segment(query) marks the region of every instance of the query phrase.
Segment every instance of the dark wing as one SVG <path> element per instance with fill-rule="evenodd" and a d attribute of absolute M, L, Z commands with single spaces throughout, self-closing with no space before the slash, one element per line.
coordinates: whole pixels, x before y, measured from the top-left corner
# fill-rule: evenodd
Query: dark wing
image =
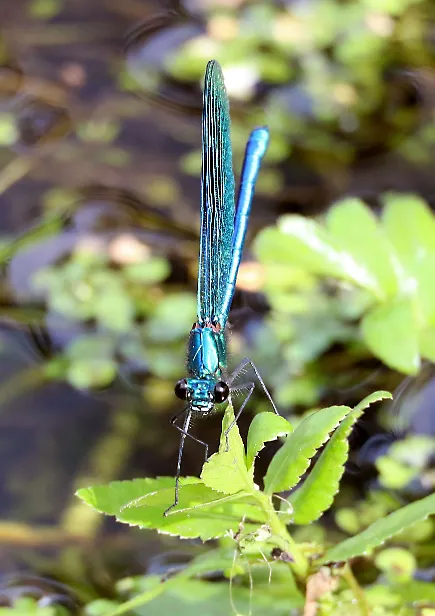
<path fill-rule="evenodd" d="M 198 318 L 200 322 L 214 321 L 220 313 L 224 301 L 229 271 L 231 265 L 235 207 L 234 198 L 234 178 L 232 164 L 232 152 L 230 138 L 230 125 L 229 104 L 221 68 L 218 62 L 210 61 L 207 65 L 205 76 L 203 100 L 202 131 L 201 215 L 200 246 L 198 283 Z"/>

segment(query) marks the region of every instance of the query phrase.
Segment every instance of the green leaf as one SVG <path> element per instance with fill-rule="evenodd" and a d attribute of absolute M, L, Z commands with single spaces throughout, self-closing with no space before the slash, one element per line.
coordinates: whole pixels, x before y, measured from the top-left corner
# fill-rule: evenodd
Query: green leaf
<path fill-rule="evenodd" d="M 420 359 L 418 343 L 419 336 L 417 323 L 411 299 L 404 299 L 380 305 L 374 308 L 362 319 L 362 333 L 367 344 L 374 354 L 389 366 L 407 374 L 416 374 L 420 366 Z"/>
<path fill-rule="evenodd" d="M 81 389 L 85 389 L 93 387 L 104 387 L 110 384 L 116 376 L 117 368 L 117 364 L 113 358 L 114 348 L 114 341 L 109 336 L 101 335 L 92 335 L 88 334 L 77 338 L 70 344 L 66 350 L 66 357 L 68 360 L 68 364 L 66 376 L 68 380 L 73 386 Z"/>
<path fill-rule="evenodd" d="M 422 357 L 432 362 L 435 362 L 435 327 L 430 327 L 424 328 L 419 331 L 419 349 Z"/>
<path fill-rule="evenodd" d="M 327 215 L 327 228 L 342 250 L 352 256 L 357 264 L 366 270 L 366 278 L 372 280 L 376 288 L 376 294 L 378 298 L 385 298 L 397 293 L 398 289 L 397 269 L 397 261 L 391 244 L 387 239 L 383 230 L 380 226 L 376 217 L 371 211 L 359 198 L 349 198 L 341 201 L 330 209 Z"/>
<path fill-rule="evenodd" d="M 428 205 L 421 199 L 415 195 L 397 195 L 391 194 L 384 197 L 385 205 L 382 216 L 384 228 L 396 250 L 398 258 L 403 268 L 402 279 L 402 287 L 405 292 L 416 294 L 422 315 L 428 323 L 435 323 L 435 289 L 433 283 L 435 272 L 435 219 Z"/>
<path fill-rule="evenodd" d="M 13 606 L 9 607 L 0 607 L 0 616 L 68 616 L 68 612 L 66 608 L 61 605 L 42 606 L 38 605 L 37 601 L 33 598 L 23 596 L 25 597 L 19 597 L 13 602 Z"/>
<path fill-rule="evenodd" d="M 386 455 L 384 456 L 379 456 L 376 460 L 376 467 L 379 472 L 379 482 L 383 487 L 394 490 L 401 490 L 415 477 L 419 474 L 419 469 L 407 465 Z"/>
<path fill-rule="evenodd" d="M 364 587 L 364 592 L 369 603 L 373 608 L 378 609 L 383 607 L 388 608 L 388 611 L 381 611 L 380 614 L 396 614 L 400 615 L 403 611 L 405 605 L 410 606 L 410 610 L 407 614 L 414 614 L 418 606 L 426 603 L 435 603 L 435 585 L 431 582 L 425 582 L 413 580 L 413 581 L 387 586 L 385 582 Z M 434 616 L 434 612 L 433 608 L 421 609 L 422 616 Z M 396 606 L 397 610 L 391 611 Z"/>
<path fill-rule="evenodd" d="M 405 439 L 396 441 L 388 448 L 388 455 L 398 461 L 420 470 L 431 464 L 429 463 L 435 452 L 435 437 L 429 436 L 423 434 L 409 435 Z"/>
<path fill-rule="evenodd" d="M 285 418 L 270 412 L 266 412 L 257 414 L 251 423 L 248 434 L 247 443 L 247 451 L 246 462 L 248 469 L 253 470 L 255 458 L 263 448 L 266 442 L 276 440 L 278 437 L 288 435 L 292 430 L 292 426 Z"/>
<path fill-rule="evenodd" d="M 435 493 L 408 505 L 390 514 L 386 517 L 377 521 L 356 536 L 349 538 L 328 550 L 321 562 L 333 562 L 344 561 L 359 555 L 365 554 L 374 548 L 382 544 L 391 537 L 399 533 L 406 528 L 426 518 L 427 516 L 435 513 Z"/>
<path fill-rule="evenodd" d="M 430 209 L 424 200 L 415 195 L 386 194 L 383 200 L 385 204 L 382 213 L 382 220 L 386 233 L 397 252 L 398 257 L 405 271 L 412 274 L 416 273 L 424 260 L 429 256 L 435 256 L 435 219 Z"/>
<path fill-rule="evenodd" d="M 414 555 L 409 551 L 403 548 L 397 547 L 383 549 L 376 557 L 375 560 L 376 567 L 384 572 L 392 583 L 404 583 L 409 582 L 412 578 L 416 568 L 416 560 Z"/>
<path fill-rule="evenodd" d="M 435 324 L 435 286 L 433 283 L 435 276 L 435 255 L 431 254 L 426 254 L 424 258 L 420 263 L 415 273 L 413 284 L 417 297 L 417 303 L 419 310 L 419 314 L 422 320 L 433 327 Z"/>
<path fill-rule="evenodd" d="M 214 490 L 228 494 L 234 494 L 242 490 L 254 490 L 254 485 L 252 475 L 248 472 L 245 460 L 245 453 L 243 441 L 242 441 L 237 424 L 232 427 L 228 435 L 228 443 L 225 436 L 225 432 L 234 420 L 234 413 L 232 405 L 228 403 L 223 420 L 219 451 L 213 455 L 204 465 L 201 474 L 201 478 L 206 486 Z"/>
<path fill-rule="evenodd" d="M 118 332 L 126 332 L 131 330 L 134 313 L 134 306 L 131 297 L 121 288 L 117 288 L 114 286 L 109 289 L 107 289 L 98 296 L 94 298 L 93 307 L 95 317 L 102 326 L 106 327 L 110 330 Z"/>
<path fill-rule="evenodd" d="M 124 266 L 123 271 L 124 275 L 130 280 L 150 285 L 164 280 L 170 274 L 170 267 L 166 259 L 159 257 L 152 257 L 142 261 Z"/>
<path fill-rule="evenodd" d="M 32 0 L 29 7 L 29 13 L 31 17 L 38 19 L 42 19 L 47 20 L 54 17 L 56 15 L 62 10 L 62 4 L 61 0 Z"/>
<path fill-rule="evenodd" d="M 276 453 L 269 466 L 265 478 L 265 492 L 269 494 L 289 489 L 296 485 L 302 474 L 307 470 L 311 459 L 317 451 L 328 438 L 329 434 L 351 410 L 348 406 L 334 406 L 319 410 L 305 418 L 287 438 L 280 450 Z"/>
<path fill-rule="evenodd" d="M 139 498 L 151 493 L 170 487 L 174 487 L 174 479 L 171 477 L 161 477 L 154 479 L 147 478 L 122 481 L 115 481 L 108 484 L 79 489 L 75 494 L 84 502 L 98 512 L 110 515 L 117 515 L 122 509 L 126 505 Z M 193 477 L 189 478 L 187 477 L 182 480 L 186 484 L 199 482 L 198 478 Z"/>
<path fill-rule="evenodd" d="M 111 613 L 115 611 L 115 608 L 119 607 L 119 603 L 111 600 L 105 599 L 97 599 L 89 603 L 87 603 L 84 609 L 84 616 L 106 616 Z"/>
<path fill-rule="evenodd" d="M 256 502 L 249 494 L 240 492 L 235 495 L 223 495 L 205 486 L 202 482 L 185 484 L 183 477 L 180 484 L 179 502 L 176 508 L 170 511 L 167 517 L 162 516 L 164 512 L 174 499 L 174 479 L 170 487 L 151 493 L 128 504 L 117 516 L 118 521 L 149 529 L 156 529 L 161 533 L 168 534 L 184 538 L 198 538 L 205 541 L 223 536 L 230 531 L 237 532 L 241 521 L 246 514 L 249 521 L 245 526 L 250 532 L 254 532 L 258 525 L 265 522 L 265 515 Z"/>
<path fill-rule="evenodd" d="M 264 515 L 253 500 L 245 494 L 233 496 L 223 496 L 207 487 L 196 477 L 183 477 L 180 482 L 179 503 L 178 507 L 172 510 L 166 518 L 162 515 L 174 499 L 175 480 L 171 477 L 161 477 L 156 479 L 138 479 L 130 481 L 118 481 L 105 485 L 79 489 L 76 495 L 98 512 L 116 516 L 118 521 L 150 529 L 156 529 L 160 532 L 187 538 L 200 537 L 203 541 L 224 535 L 229 530 L 237 531 L 241 520 L 248 511 L 249 521 L 264 523 Z M 254 531 L 258 526 L 246 523 L 246 527 Z"/>
<path fill-rule="evenodd" d="M 305 218 L 301 216 L 285 216 L 280 219 L 278 228 L 267 228 L 259 235 L 255 244 L 256 248 L 256 253 L 263 262 L 270 263 L 288 264 L 294 267 L 300 267 L 312 273 L 336 276 L 343 274 L 340 262 L 340 252 L 331 244 L 327 235 L 323 228 L 314 221 Z"/>
<path fill-rule="evenodd" d="M 329 509 L 338 490 L 340 482 L 348 455 L 348 437 L 355 422 L 369 405 L 383 399 L 392 397 L 390 393 L 381 391 L 374 393 L 367 397 L 350 412 L 342 421 L 332 436 L 303 485 L 294 492 L 288 499 L 292 506 L 294 512 L 292 521 L 297 524 L 308 524 L 318 519 L 325 510 Z"/>
<path fill-rule="evenodd" d="M 372 294 L 377 295 L 379 284 L 370 271 L 354 259 L 352 255 L 342 249 L 334 237 L 318 223 L 300 216 L 293 215 L 281 217 L 278 224 L 278 229 L 267 229 L 261 233 L 256 243 L 257 251 L 261 260 L 265 262 L 287 263 L 318 275 L 328 275 L 350 281 L 357 285 L 369 290 Z"/>
<path fill-rule="evenodd" d="M 147 602 L 141 610 L 135 609 L 134 614 L 138 616 L 160 616 L 164 614 L 182 616 L 191 616 L 195 614 L 203 616 L 215 616 L 249 614 L 253 616 L 262 616 L 266 613 L 270 616 L 287 616 L 290 610 L 303 607 L 304 600 L 299 592 L 290 592 L 284 585 L 284 590 L 279 592 L 272 602 L 269 588 L 260 586 L 249 589 L 235 583 L 230 590 L 227 583 L 219 582 L 212 583 L 198 579 L 187 579 L 183 576 L 180 580 L 172 578 L 164 585 L 168 585 L 159 595 L 151 601 Z M 132 611 L 127 612 L 133 615 Z"/>
<path fill-rule="evenodd" d="M 146 334 L 153 340 L 160 342 L 162 347 L 165 347 L 165 342 L 174 340 L 185 335 L 185 333 L 191 326 L 196 314 L 196 299 L 193 294 L 181 293 L 169 293 L 158 303 L 158 309 L 151 317 L 145 325 Z M 176 319 L 172 318 L 174 314 L 178 315 Z"/>
<path fill-rule="evenodd" d="M 79 389 L 99 388 L 108 386 L 115 378 L 117 371 L 117 365 L 115 361 L 110 358 L 87 358 L 74 360 L 67 369 L 66 377 L 71 385 Z"/>
<path fill-rule="evenodd" d="M 13 115 L 8 113 L 0 112 L 0 147 L 8 146 L 12 145 L 16 143 L 20 136 L 19 131 L 16 120 Z"/>
<path fill-rule="evenodd" d="M 400 597 L 399 605 L 403 606 L 405 603 L 410 604 L 420 602 L 428 602 L 435 603 L 435 584 L 432 582 L 426 582 L 418 580 L 412 580 L 412 581 L 395 586 L 394 590 Z M 433 616 L 430 611 L 426 611 L 422 610 L 422 616 Z"/>
<path fill-rule="evenodd" d="M 114 341 L 110 336 L 98 334 L 87 334 L 75 338 L 68 346 L 66 350 L 66 355 L 71 361 L 75 361 L 83 359 L 105 358 L 113 356 L 115 349 Z"/>

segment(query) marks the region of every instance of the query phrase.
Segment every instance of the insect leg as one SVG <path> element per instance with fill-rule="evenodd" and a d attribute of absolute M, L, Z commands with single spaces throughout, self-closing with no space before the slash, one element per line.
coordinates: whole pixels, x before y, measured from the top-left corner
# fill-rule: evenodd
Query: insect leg
<path fill-rule="evenodd" d="M 255 387 L 255 383 L 249 382 L 251 383 L 245 383 L 233 388 L 230 388 L 230 392 L 233 391 L 239 391 L 243 390 L 248 389 L 248 392 L 239 409 L 236 414 L 234 419 L 224 433 L 226 441 L 226 451 L 230 450 L 229 449 L 229 444 L 228 435 L 230 431 L 237 422 L 239 418 L 247 404 L 253 392 Z"/>
<path fill-rule="evenodd" d="M 179 484 L 181 469 L 181 463 L 185 439 L 188 437 L 193 440 L 204 446 L 205 452 L 205 462 L 208 458 L 208 444 L 188 433 L 188 430 L 192 414 L 191 410 L 185 408 L 183 411 L 171 419 L 171 423 L 181 434 L 181 436 L 178 454 L 177 467 L 175 479 L 175 494 L 174 503 L 169 508 L 165 510 L 164 515 L 166 517 L 171 509 L 177 505 L 179 501 Z M 186 412 L 186 416 L 182 427 L 177 425 L 176 422 Z"/>
<path fill-rule="evenodd" d="M 259 382 L 261 385 L 268 399 L 272 406 L 275 413 L 279 415 L 279 413 L 273 400 L 256 366 L 253 361 L 249 358 L 244 358 L 236 368 L 227 381 L 228 385 L 231 386 L 231 385 L 240 373 L 242 373 L 244 369 L 247 365 L 251 365 Z"/>
<path fill-rule="evenodd" d="M 187 409 L 184 409 L 182 412 L 172 418 L 170 422 L 182 435 L 180 443 L 181 448 L 185 438 L 188 437 L 192 440 L 200 444 L 204 447 L 205 451 L 205 461 L 209 460 L 208 459 L 208 450 L 209 446 L 208 444 L 189 433 L 188 432 L 188 427 L 190 422 L 191 416 L 191 411 L 189 411 L 185 421 L 183 427 L 176 424 L 176 422 L 185 412 L 186 414 Z"/>

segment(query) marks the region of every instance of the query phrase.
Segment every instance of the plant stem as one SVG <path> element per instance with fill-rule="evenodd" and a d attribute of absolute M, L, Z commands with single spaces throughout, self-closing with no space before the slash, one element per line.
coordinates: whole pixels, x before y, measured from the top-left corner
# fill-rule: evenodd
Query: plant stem
<path fill-rule="evenodd" d="M 349 587 L 352 591 L 356 600 L 362 616 L 370 616 L 370 610 L 365 594 L 363 590 L 358 583 L 348 563 L 346 563 L 341 572 L 343 578 L 347 583 Z"/>
<path fill-rule="evenodd" d="M 289 533 L 285 525 L 281 521 L 273 505 L 271 497 L 262 492 L 257 492 L 253 495 L 258 500 L 267 516 L 268 524 L 273 535 L 274 542 L 278 547 L 284 551 L 289 552 L 294 561 L 291 566 L 297 576 L 301 579 L 305 581 L 308 573 L 309 563 L 307 559 Z"/>

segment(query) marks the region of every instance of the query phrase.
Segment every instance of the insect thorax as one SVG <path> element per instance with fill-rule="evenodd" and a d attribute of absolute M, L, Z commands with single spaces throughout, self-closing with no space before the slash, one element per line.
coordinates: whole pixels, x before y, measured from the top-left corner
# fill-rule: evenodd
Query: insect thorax
<path fill-rule="evenodd" d="M 187 353 L 187 366 L 190 377 L 197 378 L 212 378 L 218 380 L 221 378 L 222 371 L 227 368 L 226 347 L 224 333 L 220 326 L 207 323 L 203 325 L 195 323 L 190 333 L 189 337 Z"/>

